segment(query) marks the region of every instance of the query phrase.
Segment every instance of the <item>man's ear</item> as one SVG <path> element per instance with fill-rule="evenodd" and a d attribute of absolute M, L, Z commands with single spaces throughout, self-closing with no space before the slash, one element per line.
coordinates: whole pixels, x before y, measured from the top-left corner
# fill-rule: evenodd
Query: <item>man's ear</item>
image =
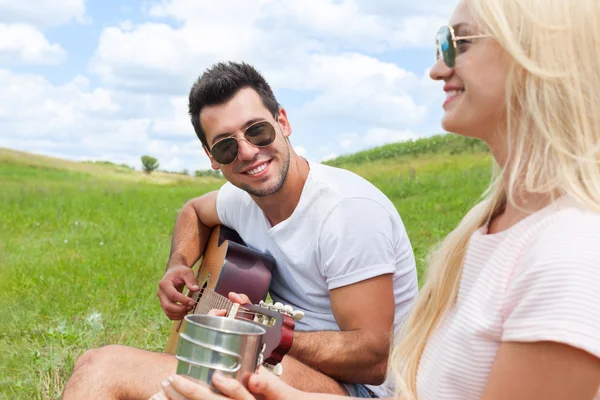
<path fill-rule="evenodd" d="M 283 133 L 284 137 L 288 138 L 291 135 L 292 131 L 291 125 L 288 119 L 286 111 L 283 107 L 280 107 L 278 114 L 277 122 L 278 122 Z"/>
<path fill-rule="evenodd" d="M 221 165 L 214 160 L 210 153 L 208 149 L 204 144 L 203 146 L 202 146 L 211 163 L 211 168 L 214 170 L 219 170 L 221 169 Z"/>

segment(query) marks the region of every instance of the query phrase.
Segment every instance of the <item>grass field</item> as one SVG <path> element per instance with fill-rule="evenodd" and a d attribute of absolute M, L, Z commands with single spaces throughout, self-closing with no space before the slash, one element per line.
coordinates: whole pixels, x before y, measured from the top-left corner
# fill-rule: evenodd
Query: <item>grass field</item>
<path fill-rule="evenodd" d="M 179 209 L 186 200 L 219 187 L 224 181 L 214 178 L 192 178 L 180 175 L 160 174 L 148 176 L 122 167 L 70 162 L 0 149 L 0 372 L 0 399 L 58 399 L 76 358 L 86 349 L 116 343 L 156 350 L 164 348 L 170 323 L 161 311 L 156 295 L 156 285 L 162 276 L 168 256 L 172 227 Z M 420 274 L 424 268 L 423 260 L 429 248 L 452 228 L 475 202 L 489 183 L 491 157 L 479 147 L 468 144 L 457 146 L 439 147 L 435 151 L 428 145 L 403 144 L 414 148 L 409 151 L 401 150 L 402 144 L 392 146 L 397 155 L 390 154 L 390 147 L 382 148 L 379 158 L 376 152 L 333 160 L 331 164 L 354 171 L 373 182 L 391 198 L 402 216 L 414 248 Z"/>

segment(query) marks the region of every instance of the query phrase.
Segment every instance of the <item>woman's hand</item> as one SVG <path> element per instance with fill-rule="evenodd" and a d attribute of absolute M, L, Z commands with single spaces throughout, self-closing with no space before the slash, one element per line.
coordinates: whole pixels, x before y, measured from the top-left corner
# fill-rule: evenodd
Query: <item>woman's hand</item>
<path fill-rule="evenodd" d="M 208 386 L 203 383 L 195 381 L 179 375 L 171 376 L 169 380 L 162 383 L 163 391 L 154 395 L 150 400 L 223 400 L 227 399 L 242 400 L 297 400 L 310 398 L 309 394 L 301 392 L 289 386 L 267 370 L 261 367 L 258 373 L 251 376 L 248 383 L 249 391 L 238 381 L 217 372 L 213 376 L 213 384 L 222 394 L 218 394 L 212 391 Z"/>

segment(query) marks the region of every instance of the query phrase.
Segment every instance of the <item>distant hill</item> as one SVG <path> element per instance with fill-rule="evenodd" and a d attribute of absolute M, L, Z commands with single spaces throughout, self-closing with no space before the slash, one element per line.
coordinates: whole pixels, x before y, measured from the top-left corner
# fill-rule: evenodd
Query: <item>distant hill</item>
<path fill-rule="evenodd" d="M 454 134 L 441 134 L 434 136 L 421 139 L 389 144 L 348 155 L 341 156 L 323 163 L 334 166 L 340 166 L 352 164 L 358 164 L 366 162 L 394 158 L 409 156 L 429 156 L 442 153 L 451 155 L 462 154 L 487 153 L 489 151 L 487 145 L 480 140 L 468 138 Z"/>
<path fill-rule="evenodd" d="M 167 184 L 188 182 L 193 183 L 197 178 L 189 175 L 159 171 L 148 174 L 125 165 L 120 165 L 105 161 L 87 161 L 79 162 L 0 147 L 0 170 L 6 175 L 20 175 L 25 174 L 30 175 L 36 171 L 52 171 L 66 173 L 91 175 L 99 178 L 116 179 L 125 181 L 144 182 L 162 184 Z M 214 177 L 202 177 L 204 181 L 210 180 L 215 181 L 222 180 Z"/>

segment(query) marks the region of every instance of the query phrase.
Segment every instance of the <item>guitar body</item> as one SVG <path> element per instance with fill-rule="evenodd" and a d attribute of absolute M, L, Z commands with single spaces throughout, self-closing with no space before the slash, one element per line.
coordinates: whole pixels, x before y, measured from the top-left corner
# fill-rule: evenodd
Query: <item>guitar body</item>
<path fill-rule="evenodd" d="M 227 309 L 230 303 L 227 299 L 230 292 L 242 293 L 248 296 L 252 304 L 243 305 L 245 309 L 254 313 L 241 312 L 241 317 L 252 321 L 254 316 L 258 314 L 271 317 L 265 338 L 265 361 L 273 365 L 280 362 L 291 346 L 294 324 L 293 318 L 262 307 L 252 305 L 266 299 L 271 281 L 272 272 L 275 267 L 275 260 L 270 255 L 261 253 L 246 246 L 237 233 L 221 224 L 213 229 L 203 255 L 202 260 L 196 274 L 196 281 L 201 291 L 187 294 L 197 303 L 191 314 L 206 314 L 212 309 L 216 308 Z M 174 354 L 177 349 L 179 334 L 183 329 L 185 321 L 174 321 L 167 343 L 165 352 Z"/>

